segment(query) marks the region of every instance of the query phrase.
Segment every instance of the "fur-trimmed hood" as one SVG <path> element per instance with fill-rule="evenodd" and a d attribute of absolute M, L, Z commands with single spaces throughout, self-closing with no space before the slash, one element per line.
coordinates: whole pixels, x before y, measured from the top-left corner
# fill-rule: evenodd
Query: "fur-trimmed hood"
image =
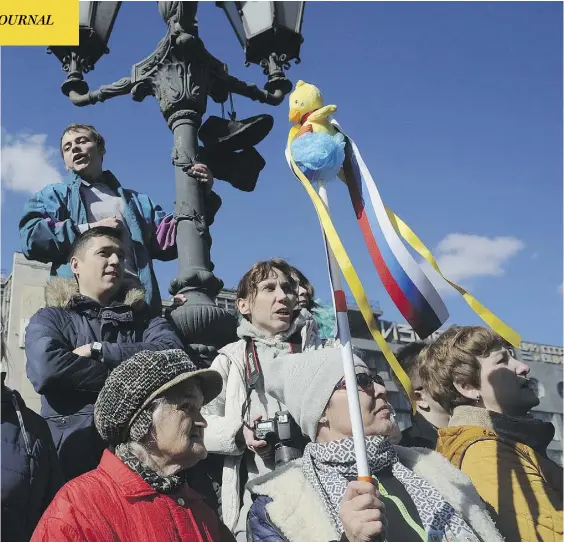
<path fill-rule="evenodd" d="M 254 480 L 246 485 L 251 493 L 257 495 L 266 495 L 273 500 L 266 505 L 267 514 L 271 521 L 283 534 L 289 542 L 299 542 L 305 540 L 312 542 L 323 542 L 338 538 L 338 534 L 335 530 L 320 498 L 302 473 L 301 458 L 283 467 Z M 402 464 L 435 487 L 443 497 L 465 520 L 482 542 L 500 542 L 504 540 L 489 515 L 483 502 L 468 477 L 436 452 L 422 448 L 407 448 L 395 446 L 398 457 Z"/>
<path fill-rule="evenodd" d="M 53 277 L 47 284 L 45 290 L 45 301 L 47 307 L 67 308 L 71 302 L 80 301 L 81 297 L 76 279 L 71 279 L 59 277 Z M 123 285 L 112 305 L 126 305 L 131 307 L 135 311 L 145 309 L 146 305 L 145 300 L 145 294 L 144 290 L 132 284 L 132 281 L 124 280 Z"/>

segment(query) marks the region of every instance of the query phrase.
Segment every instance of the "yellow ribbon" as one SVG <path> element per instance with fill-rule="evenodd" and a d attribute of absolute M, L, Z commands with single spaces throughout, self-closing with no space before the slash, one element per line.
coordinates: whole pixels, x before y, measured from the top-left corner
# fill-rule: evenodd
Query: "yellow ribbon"
<path fill-rule="evenodd" d="M 292 127 L 289 134 L 287 152 L 292 169 L 311 199 L 319 218 L 324 233 L 331 249 L 372 336 L 380 348 L 392 370 L 410 398 L 412 409 L 415 414 L 415 398 L 411 381 L 397 360 L 389 346 L 380 332 L 371 307 L 359 278 L 333 224 L 327 208 L 307 178 L 296 165 L 291 155 L 290 146 L 300 128 Z"/>
<path fill-rule="evenodd" d="M 430 251 L 422 242 L 406 223 L 386 206 L 387 214 L 396 232 L 436 270 L 442 278 L 460 293 L 468 304 L 489 327 L 499 335 L 515 347 L 518 348 L 521 343 L 520 335 L 496 316 L 463 288 L 446 278 L 441 271 L 436 260 Z"/>

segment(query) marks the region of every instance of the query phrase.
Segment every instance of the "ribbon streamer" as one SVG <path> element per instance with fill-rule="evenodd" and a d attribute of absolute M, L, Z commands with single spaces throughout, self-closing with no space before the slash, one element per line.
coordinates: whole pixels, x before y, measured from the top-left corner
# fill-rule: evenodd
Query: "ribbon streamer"
<path fill-rule="evenodd" d="M 438 272 L 441 277 L 460 293 L 468 304 L 491 329 L 516 348 L 521 345 L 521 339 L 519 334 L 500 319 L 463 288 L 446 278 L 441 271 L 436 260 L 430 251 L 404 221 L 386 206 L 386 211 L 394 228 L 411 247 L 416 251 Z"/>
<path fill-rule="evenodd" d="M 420 266 L 407 249 L 391 223 L 376 185 L 354 141 L 344 133 L 337 121 L 333 120 L 332 124 L 345 138 L 347 143 L 345 160 L 343 166 L 344 180 L 348 188 L 353 207 L 370 256 L 385 288 L 396 306 L 420 338 L 425 339 L 438 329 L 447 321 L 449 314 L 440 296 Z M 368 194 L 368 202 L 363 198 Z"/>
<path fill-rule="evenodd" d="M 461 294 L 466 302 L 489 327 L 514 347 L 519 347 L 521 340 L 520 335 L 500 319 L 463 288 L 445 277 L 431 252 L 404 221 L 383 204 L 375 184 L 354 141 L 343 132 L 339 124 L 333 120 L 331 124 L 344 135 L 347 141 L 347 152 L 344 167 L 344 180 L 348 187 L 354 209 L 371 256 L 383 283 L 392 299 L 420 337 L 426 337 L 446 321 L 448 314 L 440 297 L 424 273 L 412 259 L 395 234 L 399 236 L 431 265 L 439 275 Z M 300 128 L 295 126 L 290 129 L 286 151 L 286 158 L 293 172 L 307 192 L 314 205 L 324 233 L 324 240 L 330 247 L 369 329 L 372 336 L 380 348 L 394 373 L 408 394 L 415 412 L 415 400 L 410 379 L 400 365 L 379 330 L 364 289 L 332 222 L 329 212 L 308 178 L 298 167 L 292 157 L 290 147 Z M 384 235 L 381 252 L 373 233 L 370 217 L 365 213 L 365 203 L 362 198 L 362 188 L 368 192 L 376 219 Z"/>
<path fill-rule="evenodd" d="M 357 166 L 358 172 L 356 172 L 354 167 L 349 167 L 346 172 L 346 182 L 350 192 L 355 211 L 359 206 L 358 198 L 355 202 L 354 186 L 351 191 L 352 181 L 356 181 L 357 186 L 359 184 L 358 173 L 360 173 L 364 187 L 368 190 L 378 222 L 383 230 L 389 225 L 419 254 L 427 261 L 444 280 L 459 292 L 467 303 L 486 324 L 496 333 L 516 348 L 520 346 L 521 340 L 520 335 L 500 319 L 463 288 L 445 277 L 441 271 L 436 260 L 430 251 L 404 221 L 383 204 L 371 175 L 363 161 L 357 146 L 352 139 L 343 132 L 337 121 L 333 120 L 332 124 L 343 134 L 351 146 L 354 159 L 353 166 Z M 433 307 L 441 308 L 432 298 L 433 293 L 426 290 L 420 289 Z M 384 234 L 392 249 L 395 253 L 394 240 L 387 235 L 385 230 Z M 383 209 L 388 217 L 385 222 L 380 215 Z M 418 332 L 418 328 L 412 324 L 412 326 L 420 337 L 424 336 Z M 433 314 L 427 311 L 427 315 Z M 443 315 L 441 319 L 446 320 Z"/>
<path fill-rule="evenodd" d="M 395 375 L 410 398 L 413 411 L 415 413 L 415 398 L 411 381 L 395 357 L 391 349 L 381 334 L 369 302 L 359 278 L 333 224 L 327 208 L 307 178 L 296 165 L 291 155 L 290 147 L 291 143 L 296 136 L 300 128 L 292 127 L 289 134 L 286 155 L 287 160 L 293 172 L 307 192 L 318 215 L 326 239 L 331 249 L 372 336 L 380 348 Z"/>

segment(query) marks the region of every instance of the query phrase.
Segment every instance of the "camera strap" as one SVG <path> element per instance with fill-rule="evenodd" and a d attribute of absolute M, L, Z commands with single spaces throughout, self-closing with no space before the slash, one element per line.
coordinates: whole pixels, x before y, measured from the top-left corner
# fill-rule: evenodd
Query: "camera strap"
<path fill-rule="evenodd" d="M 256 348 L 255 343 L 252 339 L 246 338 L 245 357 L 245 364 L 246 398 L 242 407 L 241 418 L 246 425 L 250 427 L 246 419 L 249 414 L 252 390 L 254 390 L 262 372 Z M 291 353 L 294 353 L 294 349 L 291 343 L 289 345 Z"/>
<path fill-rule="evenodd" d="M 253 340 L 249 339 L 246 343 L 245 356 L 245 373 L 247 385 L 247 388 L 254 389 L 259 378 L 260 378 L 261 370 L 260 364 L 257 353 L 255 344 Z"/>
<path fill-rule="evenodd" d="M 255 344 L 252 339 L 246 339 L 245 356 L 245 368 L 246 394 L 246 398 L 242 407 L 241 417 L 244 423 L 249 411 L 252 391 L 254 390 L 261 374 L 261 369 Z"/>

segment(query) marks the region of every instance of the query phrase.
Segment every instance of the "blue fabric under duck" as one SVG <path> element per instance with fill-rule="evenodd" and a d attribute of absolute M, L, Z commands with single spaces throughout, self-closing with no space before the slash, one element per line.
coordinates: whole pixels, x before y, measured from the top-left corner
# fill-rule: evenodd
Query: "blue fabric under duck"
<path fill-rule="evenodd" d="M 342 166 L 345 156 L 345 142 L 344 137 L 340 132 L 332 136 L 325 133 L 307 133 L 297 138 L 292 142 L 291 147 L 292 156 L 297 165 L 308 178 L 312 181 L 317 181 L 321 180 L 328 181 L 332 180 L 336 178 Z"/>

